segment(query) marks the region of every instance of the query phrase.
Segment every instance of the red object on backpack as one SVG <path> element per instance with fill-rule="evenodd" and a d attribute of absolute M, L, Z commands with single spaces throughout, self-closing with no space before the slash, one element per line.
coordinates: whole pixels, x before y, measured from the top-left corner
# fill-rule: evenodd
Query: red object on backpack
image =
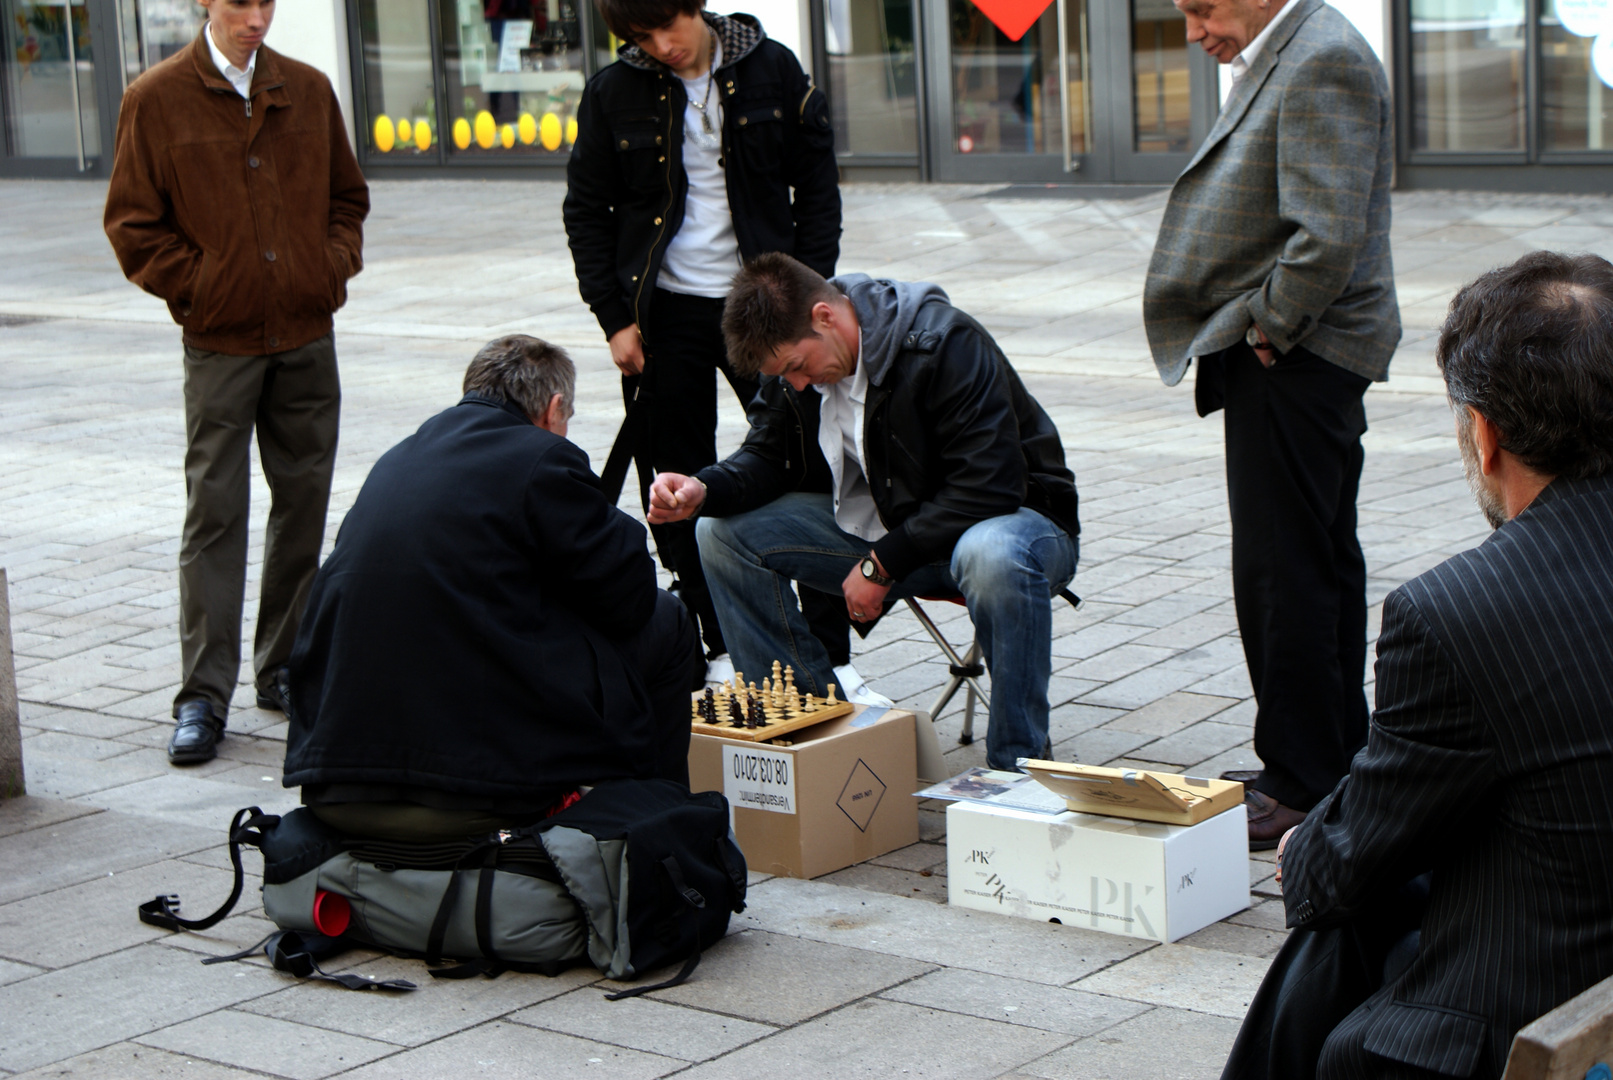
<path fill-rule="evenodd" d="M 312 915 L 315 927 L 319 933 L 329 937 L 337 937 L 346 932 L 351 922 L 351 908 L 348 899 L 343 896 L 323 890 L 318 890 L 315 897 Z"/>

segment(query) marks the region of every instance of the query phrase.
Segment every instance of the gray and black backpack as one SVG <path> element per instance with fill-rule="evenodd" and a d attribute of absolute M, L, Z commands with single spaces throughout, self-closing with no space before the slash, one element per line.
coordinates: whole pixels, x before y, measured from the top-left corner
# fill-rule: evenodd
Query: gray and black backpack
<path fill-rule="evenodd" d="M 141 921 L 170 930 L 205 930 L 231 912 L 243 888 L 241 845 L 258 847 L 264 858 L 263 910 L 279 929 L 262 942 L 232 956 L 207 958 L 203 964 L 244 958 L 262 949 L 278 969 L 359 989 L 414 989 L 406 980 L 377 981 L 319 970 L 318 961 L 357 944 L 426 960 L 436 977 L 495 976 L 506 969 L 556 974 L 586 960 L 611 979 L 632 980 L 654 969 L 682 961 L 683 968 L 667 982 L 621 991 L 614 999 L 682 983 L 695 968 L 701 952 L 725 935 L 730 914 L 745 909 L 746 864 L 729 828 L 727 801 L 717 792 L 692 793 L 670 780 L 617 780 L 596 786 L 573 805 L 538 823 L 450 843 L 406 844 L 340 835 L 302 806 L 284 815 L 266 815 L 254 807 L 236 813 L 228 834 L 235 886 L 223 906 L 203 920 L 182 919 L 177 895 L 162 895 L 140 906 Z"/>

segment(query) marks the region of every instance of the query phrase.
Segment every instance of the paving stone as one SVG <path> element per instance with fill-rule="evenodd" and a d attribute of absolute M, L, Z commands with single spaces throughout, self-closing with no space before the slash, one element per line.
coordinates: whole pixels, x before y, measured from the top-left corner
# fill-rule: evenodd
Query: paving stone
<path fill-rule="evenodd" d="M 34 795 L 26 795 L 0 801 L 0 838 L 101 812 L 99 808 L 86 806 L 77 803 Z"/>
<path fill-rule="evenodd" d="M 756 930 L 730 935 L 703 954 L 700 966 L 687 984 L 656 992 L 656 998 L 770 1024 L 791 1025 L 932 971 L 934 966 L 898 957 Z M 619 990 L 621 985 L 605 982 L 600 987 Z M 781 986 L 781 979 L 787 980 L 787 990 Z M 645 978 L 658 978 L 654 971 Z"/>
<path fill-rule="evenodd" d="M 0 987 L 0 1013 L 7 1021 L 0 1029 L 0 1068 L 22 1071 L 124 1040 L 270 992 L 284 983 L 285 976 L 249 965 L 203 966 L 194 956 L 150 943 Z"/>
<path fill-rule="evenodd" d="M 48 968 L 59 968 L 143 942 L 167 936 L 168 932 L 139 922 L 133 915 L 136 907 L 159 893 L 179 893 L 186 904 L 185 913 L 192 919 L 211 910 L 228 896 L 233 875 L 175 859 L 156 863 L 115 874 L 109 872 L 86 882 L 0 906 L 0 956 Z M 248 910 L 256 906 L 256 894 L 244 896 L 241 908 Z"/>
<path fill-rule="evenodd" d="M 1265 959 L 1191 947 L 1178 943 L 1156 947 L 1081 980 L 1075 988 L 1153 1004 L 1242 1019 L 1269 964 Z"/>
<path fill-rule="evenodd" d="M 1212 949 L 1219 951 L 1268 959 L 1273 958 L 1286 939 L 1286 932 L 1255 928 L 1224 920 L 1180 939 L 1179 943 L 1197 948 Z"/>
<path fill-rule="evenodd" d="M 28 965 L 0 959 L 0 985 L 18 981 L 41 973 L 43 969 Z"/>
<path fill-rule="evenodd" d="M 16 1075 L 20 1080 L 130 1080 L 136 1076 L 145 1080 L 261 1080 L 262 1073 L 244 1071 L 204 1060 L 171 1053 L 135 1043 L 119 1043 Z"/>
<path fill-rule="evenodd" d="M 1218 1080 L 1238 1030 L 1238 1020 L 1168 1008 L 1156 1008 L 1141 1016 L 1074 1043 L 1069 1047 L 1019 1067 L 1022 1075 L 1061 1080 Z"/>
<path fill-rule="evenodd" d="M 756 928 L 954 967 L 1061 985 L 1110 965 L 1147 947 L 1146 942 L 1085 930 L 906 900 L 818 882 L 777 879 L 756 890 L 747 912 L 737 918 Z"/>
<path fill-rule="evenodd" d="M 857 865 L 814 879 L 832 884 L 848 886 L 868 891 L 943 904 L 947 902 L 945 877 L 879 865 L 871 862 Z"/>
<path fill-rule="evenodd" d="M 535 1075 L 562 1077 L 585 1076 L 599 1080 L 649 1080 L 686 1067 L 686 1062 L 507 1022 L 494 1022 L 361 1067 L 343 1076 L 352 1080 L 419 1080 L 423 1077 L 467 1076 L 473 1068 L 477 1080 L 528 1080 Z"/>
<path fill-rule="evenodd" d="M 1248 740 L 1249 732 L 1242 727 L 1220 724 L 1211 719 L 1192 725 L 1166 737 L 1147 744 L 1134 752 L 1152 759 L 1180 766 L 1191 766 L 1211 758 Z"/>
<path fill-rule="evenodd" d="M 1143 707 L 1117 717 L 1108 726 L 1112 728 L 1160 737 L 1172 734 L 1199 721 L 1222 712 L 1235 703 L 1230 699 L 1190 693 L 1175 692 L 1158 699 Z"/>
<path fill-rule="evenodd" d="M 947 968 L 883 992 L 880 997 L 1080 1037 L 1090 1035 L 1147 1011 L 1150 1006 L 1077 990 L 1050 988 L 1044 984 Z"/>
<path fill-rule="evenodd" d="M 169 824 L 127 814 L 107 812 L 91 815 L 0 838 L 0 864 L 7 872 L 0 875 L 0 903 L 7 903 L 198 850 L 218 842 L 220 833 Z"/>
<path fill-rule="evenodd" d="M 396 1045 L 226 1009 L 142 1036 L 136 1042 L 177 1054 L 253 1069 L 263 1070 L 295 1080 L 318 1080 L 398 1051 Z"/>
<path fill-rule="evenodd" d="M 1054 744 L 1056 759 L 1103 765 L 1144 743 L 1151 741 L 1148 736 L 1105 726 L 1089 730 L 1072 738 Z"/>
<path fill-rule="evenodd" d="M 901 848 L 870 860 L 872 864 L 912 871 L 932 870 L 945 864 L 946 850 L 944 845 L 923 842 Z"/>
<path fill-rule="evenodd" d="M 910 1075 L 953 1080 L 987 1079 L 1028 1060 L 1032 1060 L 1069 1041 L 1066 1035 L 874 998 L 785 1031 L 681 1074 L 691 1080 L 748 1080 L 761 1074 L 783 1080 L 840 1076 L 891 1076 L 907 1070 Z"/>
<path fill-rule="evenodd" d="M 1231 917 L 1228 922 L 1255 928 L 1273 931 L 1286 931 L 1286 914 L 1283 902 L 1279 899 L 1261 899 L 1249 908 Z"/>
<path fill-rule="evenodd" d="M 143 780 L 87 794 L 82 799 L 91 804 L 200 828 L 214 828 L 222 839 L 234 814 L 243 807 L 246 800 L 238 785 L 206 779 L 170 767 L 168 772 Z M 276 787 L 259 793 L 250 801 L 268 813 L 286 813 L 300 804 L 297 792 Z M 217 766 L 216 760 L 207 764 Z"/>
<path fill-rule="evenodd" d="M 509 1015 L 508 1020 L 622 1047 L 689 1061 L 705 1061 L 776 1032 L 775 1027 L 644 997 L 612 1002 L 598 989 L 584 988 Z"/>
<path fill-rule="evenodd" d="M 599 980 L 597 971 L 579 966 L 553 978 L 535 974 L 505 973 L 494 980 L 433 980 L 423 962 L 384 957 L 349 968 L 357 974 L 382 979 L 404 978 L 419 986 L 402 1001 L 381 992 L 346 992 L 315 984 L 296 984 L 242 1005 L 244 1011 L 406 1046 L 422 1045 Z"/>

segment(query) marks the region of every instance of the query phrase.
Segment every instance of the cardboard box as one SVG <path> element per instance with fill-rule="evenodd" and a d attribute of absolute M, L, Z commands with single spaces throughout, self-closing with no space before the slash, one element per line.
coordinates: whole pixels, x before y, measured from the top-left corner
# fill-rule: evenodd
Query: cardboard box
<path fill-rule="evenodd" d="M 802 878 L 820 876 L 918 841 L 917 801 L 910 795 L 917 787 L 914 715 L 907 711 L 859 708 L 851 715 L 793 733 L 788 746 L 756 743 L 699 734 L 692 735 L 689 759 L 691 789 L 721 791 L 731 803 L 735 833 L 751 871 Z"/>
<path fill-rule="evenodd" d="M 1054 816 L 960 801 L 947 809 L 948 888 L 949 904 L 1163 942 L 1177 940 L 1249 906 L 1247 815 L 1242 804 L 1189 827 L 1070 812 Z"/>

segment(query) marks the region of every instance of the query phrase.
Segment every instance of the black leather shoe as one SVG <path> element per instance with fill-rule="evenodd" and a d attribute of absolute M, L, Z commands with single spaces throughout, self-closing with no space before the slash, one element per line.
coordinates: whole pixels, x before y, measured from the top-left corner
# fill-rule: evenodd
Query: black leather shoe
<path fill-rule="evenodd" d="M 269 687 L 257 690 L 256 704 L 258 708 L 279 711 L 289 716 L 291 711 L 289 688 L 289 669 L 284 665 L 274 671 L 273 679 Z"/>
<path fill-rule="evenodd" d="M 171 763 L 176 765 L 197 764 L 212 760 L 216 755 L 216 745 L 224 732 L 224 723 L 214 715 L 211 705 L 206 700 L 193 700 L 180 704 L 176 728 L 166 749 Z"/>
<path fill-rule="evenodd" d="M 1248 831 L 1249 847 L 1251 851 L 1270 850 L 1277 847 L 1282 837 L 1289 829 L 1302 823 L 1308 814 L 1283 805 L 1266 794 L 1250 788 L 1246 790 L 1244 802 L 1248 813 Z"/>

